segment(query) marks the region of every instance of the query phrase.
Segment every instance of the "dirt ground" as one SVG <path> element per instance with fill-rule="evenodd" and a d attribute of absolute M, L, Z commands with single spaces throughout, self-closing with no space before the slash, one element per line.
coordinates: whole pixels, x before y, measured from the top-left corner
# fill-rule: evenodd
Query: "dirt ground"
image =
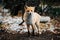
<path fill-rule="evenodd" d="M 16 33 L 18 34 L 12 34 L 2 31 L 0 31 L 0 40 L 53 40 L 54 37 L 54 40 L 60 40 L 60 38 L 56 38 L 51 32 L 47 33 L 49 32 L 46 32 L 38 36 L 39 35 L 33 36 L 28 37 L 27 32 L 26 34 L 22 34 Z"/>

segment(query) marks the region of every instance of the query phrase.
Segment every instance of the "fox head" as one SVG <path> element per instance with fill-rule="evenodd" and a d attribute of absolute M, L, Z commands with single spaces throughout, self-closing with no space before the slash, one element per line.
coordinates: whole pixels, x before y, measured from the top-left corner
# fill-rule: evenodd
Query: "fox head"
<path fill-rule="evenodd" d="M 31 13 L 35 11 L 35 7 L 28 6 L 30 7 L 26 6 L 25 5 L 25 9 L 24 7 L 26 13 Z"/>

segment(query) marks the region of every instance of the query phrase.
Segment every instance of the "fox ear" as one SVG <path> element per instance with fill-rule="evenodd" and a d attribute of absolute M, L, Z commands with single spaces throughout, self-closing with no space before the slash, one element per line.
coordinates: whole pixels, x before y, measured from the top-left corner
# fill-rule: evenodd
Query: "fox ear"
<path fill-rule="evenodd" d="M 24 9 L 28 9 L 26 8 L 29 6 L 25 5 Z"/>
<path fill-rule="evenodd" d="M 33 7 L 34 9 L 36 8 L 34 7 Z"/>

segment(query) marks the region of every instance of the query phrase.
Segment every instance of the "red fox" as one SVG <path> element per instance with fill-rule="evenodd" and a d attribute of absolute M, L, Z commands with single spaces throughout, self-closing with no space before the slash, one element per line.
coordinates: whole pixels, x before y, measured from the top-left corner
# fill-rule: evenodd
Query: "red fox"
<path fill-rule="evenodd" d="M 31 7 L 26 6 L 25 9 L 25 11 L 23 19 L 26 23 L 27 24 L 28 34 L 30 34 L 29 30 L 30 24 L 32 26 L 33 32 L 31 33 L 35 34 L 34 31 L 36 25 L 38 29 L 38 34 L 40 29 L 39 27 L 40 25 L 39 26 L 40 22 L 40 19 L 41 17 L 38 13 L 34 12 L 35 8 L 36 7 L 33 7 L 29 6 Z"/>

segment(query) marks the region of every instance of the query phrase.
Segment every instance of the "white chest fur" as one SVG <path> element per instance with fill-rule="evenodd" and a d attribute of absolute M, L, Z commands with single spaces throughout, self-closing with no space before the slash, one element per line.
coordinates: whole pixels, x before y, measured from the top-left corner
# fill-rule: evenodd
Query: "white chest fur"
<path fill-rule="evenodd" d="M 24 19 L 27 24 L 31 24 L 36 22 L 40 20 L 40 18 L 39 20 L 40 15 L 34 12 L 32 13 L 30 14 L 32 15 L 30 15 L 26 13 L 24 15 Z"/>

